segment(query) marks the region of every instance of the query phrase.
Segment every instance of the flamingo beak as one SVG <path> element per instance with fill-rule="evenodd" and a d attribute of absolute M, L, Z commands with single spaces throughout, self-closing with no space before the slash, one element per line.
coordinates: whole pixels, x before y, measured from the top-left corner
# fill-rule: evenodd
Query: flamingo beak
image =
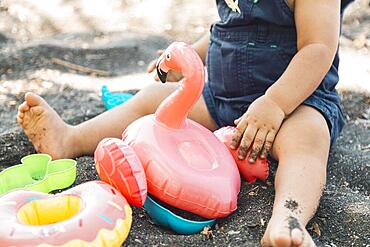
<path fill-rule="evenodd" d="M 165 71 L 161 69 L 161 66 L 163 61 L 163 57 L 161 56 L 158 60 L 156 67 L 157 74 L 161 82 L 164 83 L 166 82 L 167 74 L 168 72 Z"/>

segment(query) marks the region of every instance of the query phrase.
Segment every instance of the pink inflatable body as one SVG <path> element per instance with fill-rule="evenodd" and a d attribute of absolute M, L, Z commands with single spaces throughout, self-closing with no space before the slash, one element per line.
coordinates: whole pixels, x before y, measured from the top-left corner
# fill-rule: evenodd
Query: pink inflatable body
<path fill-rule="evenodd" d="M 155 120 L 154 116 L 150 115 L 141 119 L 125 131 L 123 139 L 134 148 L 144 167 L 147 179 L 148 187 L 148 191 L 159 199 L 175 207 L 192 212 L 207 218 L 212 218 L 223 217 L 229 214 L 236 209 L 237 203 L 237 197 L 240 186 L 240 180 L 236 165 L 233 159 L 224 145 L 209 131 L 204 131 L 204 127 L 190 121 L 184 129 L 174 131 L 163 125 L 158 124 Z M 170 132 L 175 132 L 170 135 L 167 134 Z"/>
<path fill-rule="evenodd" d="M 171 69 L 182 72 L 184 78 L 180 86 L 175 92 L 165 99 L 154 114 L 143 117 L 132 123 L 123 134 L 123 141 L 133 148 L 145 171 L 148 192 L 164 202 L 178 208 L 197 214 L 206 218 L 212 218 L 225 217 L 237 208 L 237 198 L 240 188 L 240 176 L 234 160 L 227 148 L 212 132 L 202 126 L 187 118 L 188 112 L 200 97 L 204 84 L 204 67 L 202 61 L 194 50 L 184 43 L 175 42 L 164 52 L 157 64 L 157 70 L 162 81 L 165 81 L 165 74 Z M 105 181 L 113 180 L 108 177 L 115 172 L 112 168 L 103 169 L 104 166 L 111 166 L 116 162 L 102 156 L 103 152 L 95 150 L 98 172 L 102 173 Z M 143 198 L 145 188 L 133 190 L 123 188 L 123 193 L 130 193 L 136 190 L 136 198 Z M 99 148 L 110 149 L 104 145 L 99 145 Z M 117 188 L 120 180 L 114 182 Z M 138 167 L 136 160 L 132 166 Z"/>

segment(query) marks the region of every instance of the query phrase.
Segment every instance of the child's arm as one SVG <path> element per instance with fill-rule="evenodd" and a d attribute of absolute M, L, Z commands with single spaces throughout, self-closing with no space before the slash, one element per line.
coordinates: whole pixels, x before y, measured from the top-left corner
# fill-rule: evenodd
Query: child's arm
<path fill-rule="evenodd" d="M 206 56 L 207 54 L 208 46 L 210 38 L 210 33 L 208 32 L 204 35 L 198 40 L 194 43 L 193 42 L 192 46 L 196 51 L 201 58 L 203 62 L 204 65 L 205 63 Z"/>
<path fill-rule="evenodd" d="M 297 45 L 298 51 L 283 74 L 266 92 L 266 93 L 251 104 L 247 111 L 240 119 L 236 120 L 237 130 L 232 142 L 231 147 L 235 149 L 240 141 L 240 145 L 238 154 L 241 159 L 245 158 L 249 146 L 254 141 L 252 150 L 249 157 L 250 162 L 254 162 L 260 152 L 262 158 L 265 157 L 271 148 L 276 135 L 285 117 L 294 111 L 304 100 L 310 96 L 319 85 L 331 66 L 334 57 L 337 49 L 340 29 L 340 0 L 295 0 L 295 19 L 297 31 Z"/>
<path fill-rule="evenodd" d="M 266 94 L 280 106 L 287 116 L 295 110 L 304 100 L 310 96 L 319 85 L 331 66 L 337 49 L 340 29 L 340 0 L 295 0 L 295 19 L 297 31 L 297 45 L 298 51 L 281 77 L 267 90 Z"/>

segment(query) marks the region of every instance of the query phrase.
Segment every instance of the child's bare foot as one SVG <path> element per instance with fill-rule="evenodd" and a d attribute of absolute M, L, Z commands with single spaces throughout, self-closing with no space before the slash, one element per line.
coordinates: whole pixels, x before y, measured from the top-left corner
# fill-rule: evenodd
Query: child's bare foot
<path fill-rule="evenodd" d="M 25 96 L 25 100 L 18 108 L 18 113 L 17 120 L 34 146 L 36 151 L 40 153 L 46 153 L 50 155 L 55 159 L 62 158 L 68 158 L 76 156 L 76 153 L 71 149 L 76 147 L 73 144 L 73 139 L 71 135 L 73 131 L 73 127 L 66 124 L 58 115 L 47 103 L 43 98 L 33 93 L 27 93 Z"/>
<path fill-rule="evenodd" d="M 271 220 L 268 225 L 264 235 L 261 241 L 261 245 L 264 247 L 314 247 L 316 246 L 311 237 L 307 231 L 297 219 L 296 217 L 292 216 L 288 216 L 286 219 L 278 222 L 274 222 L 274 220 Z"/>

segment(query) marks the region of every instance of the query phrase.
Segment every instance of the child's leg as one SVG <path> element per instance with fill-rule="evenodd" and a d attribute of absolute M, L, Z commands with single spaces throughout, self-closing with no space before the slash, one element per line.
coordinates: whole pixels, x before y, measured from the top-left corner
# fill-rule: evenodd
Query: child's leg
<path fill-rule="evenodd" d="M 261 242 L 262 246 L 316 246 L 304 227 L 316 211 L 326 180 L 326 168 L 330 143 L 330 139 L 327 124 L 324 118 L 319 112 L 312 108 L 307 106 L 300 106 L 283 124 L 276 138 L 273 148 L 273 155 L 279 162 L 275 180 L 275 188 L 276 192 L 272 216 L 267 227 L 265 234 Z"/>
<path fill-rule="evenodd" d="M 178 88 L 178 83 L 171 83 L 163 84 L 157 83 L 151 85 L 137 93 L 133 98 L 124 104 L 116 107 L 90 120 L 75 126 L 71 126 L 65 123 L 51 107 L 40 97 L 31 93 L 26 94 L 25 102 L 20 105 L 17 119 L 20 124 L 38 152 L 48 153 L 54 158 L 65 158 L 69 157 L 73 158 L 85 154 L 92 155 L 99 141 L 106 137 L 113 137 L 120 138 L 123 131 L 129 124 L 140 117 L 149 114 L 154 113 L 161 101 Z M 190 118 L 208 128 L 214 130 L 216 126 L 208 111 L 202 97 L 193 108 L 189 115 Z"/>

